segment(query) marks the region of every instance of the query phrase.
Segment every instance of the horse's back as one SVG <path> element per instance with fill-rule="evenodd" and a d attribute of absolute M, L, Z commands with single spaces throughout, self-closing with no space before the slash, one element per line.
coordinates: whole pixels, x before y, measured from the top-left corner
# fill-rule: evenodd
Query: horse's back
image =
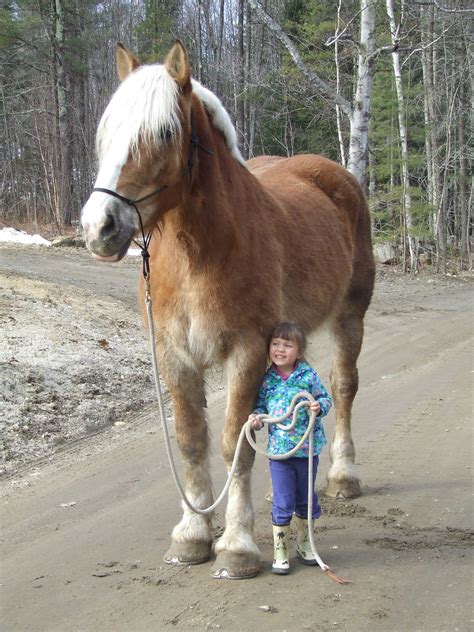
<path fill-rule="evenodd" d="M 262 175 L 274 167 L 278 163 L 282 161 L 287 160 L 283 157 L 277 156 L 258 156 L 247 161 L 247 165 L 252 173 L 259 179 L 263 176 Z"/>
<path fill-rule="evenodd" d="M 322 156 L 311 154 L 303 154 L 286 158 L 275 156 L 261 156 L 248 161 L 248 166 L 250 170 L 265 188 L 269 190 L 277 197 L 282 196 L 286 198 L 292 195 L 298 196 L 302 186 L 308 186 L 317 196 L 318 191 L 327 196 L 337 207 L 346 206 L 349 213 L 367 212 L 367 207 L 362 189 L 354 176 L 339 164 Z"/>
<path fill-rule="evenodd" d="M 264 188 L 271 192 L 283 207 L 291 206 L 291 212 L 316 218 L 323 213 L 327 219 L 327 213 L 336 214 L 346 245 L 352 253 L 352 271 L 349 292 L 364 295 L 361 301 L 367 307 L 372 291 L 375 266 L 373 258 L 371 234 L 370 216 L 366 199 L 363 190 L 355 177 L 346 169 L 337 163 L 322 156 L 311 154 L 304 154 L 286 158 L 271 156 L 261 156 L 248 161 L 249 169 Z"/>

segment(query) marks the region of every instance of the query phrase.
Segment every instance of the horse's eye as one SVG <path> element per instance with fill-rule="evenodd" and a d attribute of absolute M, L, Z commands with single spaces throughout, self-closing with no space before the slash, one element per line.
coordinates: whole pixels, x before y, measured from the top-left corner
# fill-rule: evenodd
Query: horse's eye
<path fill-rule="evenodd" d="M 162 136 L 164 140 L 169 140 L 173 137 L 173 133 L 171 129 L 167 129 L 163 131 Z"/>

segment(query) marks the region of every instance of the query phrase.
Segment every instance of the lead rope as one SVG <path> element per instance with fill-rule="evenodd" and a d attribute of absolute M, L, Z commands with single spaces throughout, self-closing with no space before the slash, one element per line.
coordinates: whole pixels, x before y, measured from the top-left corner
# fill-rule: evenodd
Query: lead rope
<path fill-rule="evenodd" d="M 178 476 L 175 461 L 173 456 L 163 396 L 160 381 L 160 377 L 156 354 L 154 325 L 148 268 L 146 276 L 144 271 L 145 288 L 145 301 L 151 350 L 153 373 L 167 455 L 175 484 L 186 506 L 195 513 L 205 515 L 213 511 L 220 503 L 227 493 L 237 466 L 244 437 L 246 437 L 252 447 L 260 453 L 271 459 L 282 460 L 290 458 L 309 437 L 308 480 L 308 530 L 310 543 L 313 554 L 323 572 L 335 582 L 341 584 L 350 583 L 335 574 L 328 565 L 324 563 L 317 551 L 314 541 L 312 519 L 313 489 L 312 481 L 314 446 L 314 439 L 313 430 L 316 419 L 316 414 L 310 410 L 310 418 L 308 426 L 303 436 L 296 446 L 286 453 L 279 455 L 269 454 L 258 446 L 251 435 L 252 429 L 251 422 L 247 421 L 242 428 L 237 442 L 233 461 L 225 484 L 220 494 L 213 504 L 206 508 L 195 507 L 188 499 Z M 312 395 L 305 390 L 295 395 L 286 413 L 282 417 L 274 418 L 267 415 L 258 415 L 262 422 L 267 425 L 276 424 L 285 431 L 290 431 L 296 423 L 298 410 L 303 407 L 308 407 L 310 403 L 315 401 Z M 288 418 L 293 415 L 292 423 L 287 426 L 282 426 L 281 422 Z M 144 255 L 144 270 L 147 260 Z"/>
<path fill-rule="evenodd" d="M 339 584 L 346 584 L 351 582 L 334 573 L 330 567 L 324 563 L 317 550 L 314 540 L 312 512 L 313 502 L 313 468 L 314 446 L 314 435 L 313 430 L 316 420 L 316 413 L 310 410 L 308 426 L 303 436 L 296 446 L 286 453 L 277 455 L 271 454 L 260 448 L 256 443 L 251 435 L 251 422 L 247 421 L 243 428 L 245 432 L 247 440 L 254 449 L 268 458 L 275 460 L 284 460 L 290 458 L 302 445 L 309 437 L 308 472 L 308 506 L 307 525 L 309 538 L 312 552 L 319 566 L 328 577 Z M 309 407 L 310 403 L 316 402 L 314 398 L 308 391 L 301 391 L 295 395 L 286 412 L 282 417 L 277 418 L 266 415 L 258 415 L 260 421 L 267 425 L 271 425 L 276 424 L 281 429 L 288 432 L 296 425 L 298 411 L 302 407 Z M 290 417 L 293 414 L 292 422 L 288 425 L 281 425 L 281 422 Z"/>

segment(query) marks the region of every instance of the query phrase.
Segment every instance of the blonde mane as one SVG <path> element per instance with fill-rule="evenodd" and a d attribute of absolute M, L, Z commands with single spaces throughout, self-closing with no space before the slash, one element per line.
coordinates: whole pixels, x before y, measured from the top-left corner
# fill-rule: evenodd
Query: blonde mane
<path fill-rule="evenodd" d="M 193 93 L 196 94 L 203 104 L 209 115 L 213 126 L 223 134 L 230 151 L 233 157 L 244 166 L 247 167 L 246 162 L 242 156 L 238 147 L 236 131 L 227 112 L 218 97 L 208 89 L 203 86 L 196 80 L 192 78 L 192 83 Z"/>
<path fill-rule="evenodd" d="M 171 134 L 175 139 L 181 132 L 178 101 L 179 87 L 162 64 L 141 66 L 127 77 L 119 86 L 108 105 L 99 123 L 96 142 L 97 150 L 100 160 L 111 150 L 119 156 L 130 150 L 134 158 L 138 156 L 139 142 L 143 141 L 149 145 L 159 145 L 165 135 Z M 193 79 L 192 84 L 193 92 L 198 96 L 209 115 L 212 125 L 222 133 L 233 157 L 245 167 L 246 163 L 238 148 L 236 132 L 229 115 L 219 99 L 209 90 Z"/>

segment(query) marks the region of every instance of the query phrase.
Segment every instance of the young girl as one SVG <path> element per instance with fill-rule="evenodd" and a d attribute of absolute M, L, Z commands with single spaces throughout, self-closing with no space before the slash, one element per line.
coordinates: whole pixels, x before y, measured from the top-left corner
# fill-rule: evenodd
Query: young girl
<path fill-rule="evenodd" d="M 284 322 L 277 326 L 271 335 L 269 350 L 270 367 L 266 373 L 258 395 L 256 408 L 249 418 L 254 429 L 259 430 L 263 425 L 258 416 L 263 413 L 277 418 L 285 414 L 293 398 L 299 391 L 306 390 L 317 400 L 308 407 L 317 414 L 314 430 L 313 490 L 321 450 L 327 442 L 321 420 L 331 408 L 332 401 L 317 374 L 303 358 L 307 340 L 303 331 L 296 323 Z M 308 498 L 308 457 L 309 441 L 307 440 L 293 456 L 285 460 L 270 460 L 270 469 L 273 488 L 272 516 L 274 543 L 274 559 L 271 572 L 278 574 L 288 574 L 290 570 L 287 547 L 289 526 L 294 513 L 297 531 L 297 556 L 303 564 L 317 565 L 309 541 L 307 520 Z M 267 451 L 272 454 L 284 454 L 293 448 L 301 439 L 308 425 L 309 415 L 307 408 L 302 408 L 298 413 L 297 423 L 291 431 L 286 432 L 278 428 L 276 424 L 268 426 L 268 442 Z M 320 517 L 321 509 L 314 493 L 312 515 L 313 519 Z M 285 424 L 291 424 L 290 418 Z"/>

